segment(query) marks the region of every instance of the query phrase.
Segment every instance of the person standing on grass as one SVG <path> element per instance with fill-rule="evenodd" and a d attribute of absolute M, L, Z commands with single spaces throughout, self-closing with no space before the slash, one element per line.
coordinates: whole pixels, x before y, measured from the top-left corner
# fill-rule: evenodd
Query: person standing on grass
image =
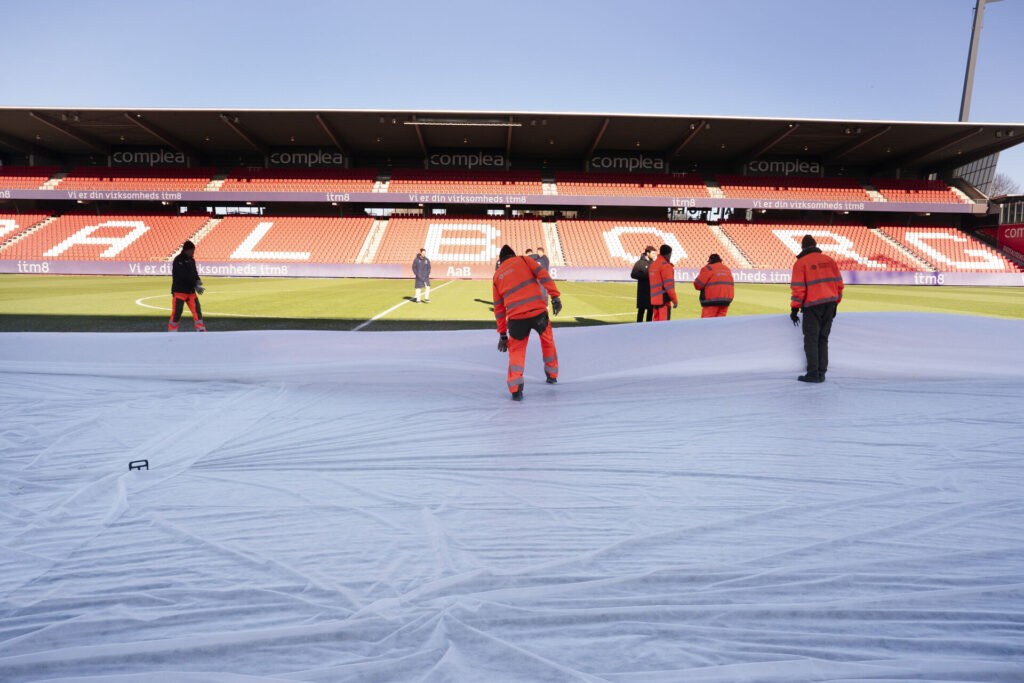
<path fill-rule="evenodd" d="M 421 303 L 421 290 L 425 289 L 423 302 L 429 303 L 431 261 L 427 258 L 425 248 L 421 248 L 414 260 L 412 264 L 412 268 L 415 279 L 415 303 Z"/>
<path fill-rule="evenodd" d="M 837 312 L 837 306 L 841 302 L 844 285 L 838 266 L 832 258 L 821 252 L 812 236 L 808 234 L 803 237 L 802 248 L 793 267 L 791 278 L 791 310 L 790 317 L 795 326 L 800 324 L 799 313 L 802 309 L 804 315 L 802 328 L 806 361 L 806 374 L 799 376 L 798 381 L 816 383 L 824 382 L 828 364 L 828 340 L 832 324 Z"/>
<path fill-rule="evenodd" d="M 557 353 L 547 309 L 545 290 L 550 295 L 553 314 L 557 316 L 562 308 L 559 291 L 547 272 L 535 260 L 525 256 L 516 256 L 512 248 L 504 244 L 499 255 L 499 267 L 492 280 L 492 290 L 495 316 L 499 335 L 498 351 L 509 354 L 507 385 L 514 401 L 521 401 L 523 394 L 525 357 L 530 331 L 535 329 L 540 336 L 541 348 L 547 383 L 556 384 L 559 369 Z"/>
<path fill-rule="evenodd" d="M 709 257 L 708 263 L 699 273 L 693 283 L 695 288 L 700 291 L 700 301 L 702 308 L 702 318 L 715 317 L 725 317 L 734 295 L 734 285 L 732 272 L 722 261 L 720 255 L 712 253 Z"/>
<path fill-rule="evenodd" d="M 672 247 L 664 243 L 660 248 L 659 255 L 651 265 L 648 270 L 650 301 L 654 310 L 653 321 L 666 321 L 670 319 L 670 308 L 678 307 L 678 299 L 675 291 L 674 276 L 674 268 L 671 261 Z"/>
<path fill-rule="evenodd" d="M 650 294 L 649 268 L 656 258 L 656 249 L 652 246 L 647 246 L 644 252 L 633 266 L 630 276 L 637 281 L 636 301 L 637 313 L 636 322 L 652 321 L 653 317 Z"/>
<path fill-rule="evenodd" d="M 180 320 L 186 303 L 192 315 L 195 330 L 199 332 L 205 332 L 206 328 L 202 319 L 201 306 L 197 295 L 202 294 L 205 290 L 201 281 L 194 258 L 195 244 L 187 239 L 182 246 L 181 252 L 174 259 L 172 265 L 172 313 L 168 326 L 168 331 L 178 331 Z"/>

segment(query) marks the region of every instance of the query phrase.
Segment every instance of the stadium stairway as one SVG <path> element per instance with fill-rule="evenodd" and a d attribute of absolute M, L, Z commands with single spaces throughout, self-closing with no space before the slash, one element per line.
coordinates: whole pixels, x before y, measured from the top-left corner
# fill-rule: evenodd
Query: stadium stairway
<path fill-rule="evenodd" d="M 883 202 L 887 201 L 885 197 L 871 184 L 868 182 L 862 184 L 867 194 L 868 194 L 872 201 L 877 202 Z"/>
<path fill-rule="evenodd" d="M 387 193 L 389 188 L 391 177 L 391 173 L 390 169 L 384 169 L 380 171 L 371 191 L 378 193 Z"/>
<path fill-rule="evenodd" d="M 558 195 L 557 185 L 553 176 L 549 175 L 542 175 L 542 193 L 545 195 Z"/>
<path fill-rule="evenodd" d="M 892 246 L 909 260 L 923 270 L 937 271 L 939 269 L 906 247 L 905 245 L 893 238 L 884 231 L 876 228 L 872 228 L 877 235 Z"/>
<path fill-rule="evenodd" d="M 42 185 L 41 185 L 39 189 L 46 190 L 54 190 L 63 179 L 69 175 L 69 171 L 60 171 L 56 173 Z"/>
<path fill-rule="evenodd" d="M 723 231 L 720 225 L 716 223 L 709 222 L 708 226 L 715 235 L 723 244 L 736 260 L 741 268 L 750 270 L 753 266 L 750 260 L 735 241 Z"/>
<path fill-rule="evenodd" d="M 356 263 L 373 263 L 389 222 L 387 218 L 374 220 L 364 242 L 356 259 Z"/>
<path fill-rule="evenodd" d="M 198 230 L 189 239 L 194 243 L 198 245 L 204 237 L 212 231 L 224 218 L 211 218 Z M 173 261 L 174 257 L 180 252 L 180 245 L 176 245 L 173 253 L 169 256 L 168 261 Z"/>
<path fill-rule="evenodd" d="M 714 198 L 725 198 L 726 196 L 724 192 L 721 188 L 716 179 L 712 178 L 710 180 L 705 178 L 704 182 L 708 190 L 710 196 Z"/>
<path fill-rule="evenodd" d="M 213 176 L 209 183 L 202 189 L 205 191 L 219 191 L 224 184 L 229 174 L 229 171 L 222 171 L 224 172 L 219 172 Z"/>
<path fill-rule="evenodd" d="M 0 251 L 8 246 L 17 242 L 58 219 L 60 214 L 47 217 L 42 220 L 37 222 L 24 231 L 12 235 L 0 243 Z"/>
<path fill-rule="evenodd" d="M 546 247 L 549 258 L 551 264 L 557 266 L 565 266 L 565 260 L 560 239 L 555 221 L 542 222 L 542 228 L 544 235 Z"/>

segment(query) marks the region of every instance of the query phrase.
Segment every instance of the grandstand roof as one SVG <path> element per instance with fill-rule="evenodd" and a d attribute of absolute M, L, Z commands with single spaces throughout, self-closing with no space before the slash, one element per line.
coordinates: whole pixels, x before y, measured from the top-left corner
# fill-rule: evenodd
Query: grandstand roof
<path fill-rule="evenodd" d="M 631 151 L 704 163 L 728 164 L 765 156 L 811 156 L 827 164 L 912 168 L 940 171 L 954 168 L 1013 146 L 1024 140 L 1024 123 L 927 122 L 588 113 L 357 110 L 146 109 L 28 108 L 0 107 L 0 152 L 61 156 L 112 152 L 115 147 L 170 147 L 192 155 L 262 152 L 281 148 L 335 147 L 348 154 L 410 157 L 441 149 L 502 150 L 512 159 L 583 159 L 602 151 Z"/>

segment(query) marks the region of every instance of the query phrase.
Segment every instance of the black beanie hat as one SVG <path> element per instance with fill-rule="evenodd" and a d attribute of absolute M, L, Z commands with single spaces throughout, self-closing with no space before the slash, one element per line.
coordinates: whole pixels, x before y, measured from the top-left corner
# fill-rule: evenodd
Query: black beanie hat
<path fill-rule="evenodd" d="M 816 242 L 810 234 L 807 234 L 803 237 L 801 245 L 802 249 L 807 249 L 816 246 Z"/>
<path fill-rule="evenodd" d="M 187 240 L 183 243 L 182 247 L 182 251 L 188 250 L 192 249 L 192 250 L 196 249 L 194 244 L 191 240 Z"/>
<path fill-rule="evenodd" d="M 667 259 L 671 257 L 672 251 L 672 247 L 664 243 L 660 248 L 659 253 Z"/>
<path fill-rule="evenodd" d="M 515 252 L 510 246 L 506 244 L 501 249 L 499 253 L 499 261 L 503 261 L 507 259 L 515 256 Z"/>
<path fill-rule="evenodd" d="M 709 256 L 708 262 L 709 264 L 714 263 L 719 263 L 722 261 L 721 257 L 717 254 L 714 253 Z"/>

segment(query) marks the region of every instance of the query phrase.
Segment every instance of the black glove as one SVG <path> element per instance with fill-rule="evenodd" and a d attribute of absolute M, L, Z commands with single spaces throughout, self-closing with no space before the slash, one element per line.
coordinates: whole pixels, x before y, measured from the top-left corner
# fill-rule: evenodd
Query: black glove
<path fill-rule="evenodd" d="M 500 334 L 497 349 L 498 347 L 498 351 L 504 353 L 508 351 L 508 338 L 507 334 Z"/>
<path fill-rule="evenodd" d="M 799 308 L 792 308 L 789 316 L 792 321 L 794 326 L 799 326 L 800 322 L 799 315 Z"/>
<path fill-rule="evenodd" d="M 562 304 L 559 297 L 552 297 L 551 302 L 553 314 L 556 316 L 559 314 L 562 309 Z"/>
<path fill-rule="evenodd" d="M 672 308 L 675 309 L 678 307 L 678 302 L 676 301 L 674 302 L 672 302 Z"/>

